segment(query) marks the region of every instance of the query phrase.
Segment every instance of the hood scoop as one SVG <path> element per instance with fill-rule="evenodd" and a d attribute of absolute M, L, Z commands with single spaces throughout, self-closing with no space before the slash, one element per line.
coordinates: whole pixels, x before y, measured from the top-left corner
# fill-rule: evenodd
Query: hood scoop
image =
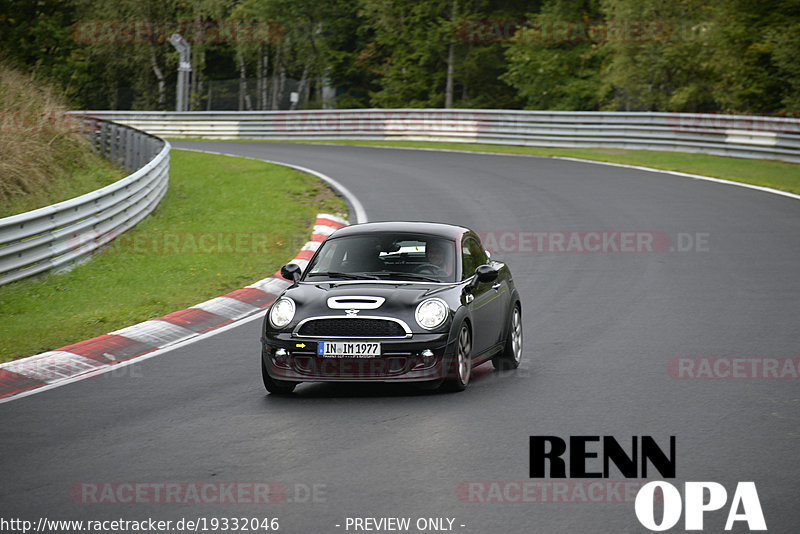
<path fill-rule="evenodd" d="M 384 303 L 385 299 L 384 297 L 372 296 L 339 296 L 327 298 L 327 306 L 332 309 L 341 309 L 370 310 L 379 308 Z"/>

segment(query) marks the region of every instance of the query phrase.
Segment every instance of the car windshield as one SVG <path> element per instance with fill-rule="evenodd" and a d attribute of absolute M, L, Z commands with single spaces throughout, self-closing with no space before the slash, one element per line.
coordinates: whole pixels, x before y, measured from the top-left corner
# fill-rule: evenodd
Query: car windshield
<path fill-rule="evenodd" d="M 308 281 L 343 279 L 375 279 L 441 282 L 454 282 L 456 278 L 456 265 L 455 242 L 444 238 L 420 234 L 390 234 L 373 233 L 329 239 L 323 242 L 317 254 L 307 268 L 304 279 Z"/>

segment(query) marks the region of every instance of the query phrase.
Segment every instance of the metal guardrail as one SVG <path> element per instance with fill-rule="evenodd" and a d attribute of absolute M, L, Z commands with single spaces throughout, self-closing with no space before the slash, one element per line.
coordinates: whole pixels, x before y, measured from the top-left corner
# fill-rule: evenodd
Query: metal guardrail
<path fill-rule="evenodd" d="M 99 153 L 132 174 L 105 187 L 72 199 L 24 213 L 0 219 L 0 285 L 51 270 L 63 270 L 76 263 L 86 260 L 93 252 L 136 224 L 156 207 L 168 188 L 169 154 L 170 144 L 162 139 L 134 128 L 91 116 L 76 116 L 75 120 L 82 121 L 83 130 Z"/>
<path fill-rule="evenodd" d="M 335 139 L 368 140 L 424 140 L 551 147 L 598 147 L 693 152 L 737 157 L 775 159 L 800 163 L 800 119 L 756 116 L 674 113 L 630 112 L 562 112 L 540 111 L 413 109 L 369 110 L 330 110 L 255 112 L 170 112 L 100 111 L 92 114 L 132 126 L 160 136 L 189 138 L 216 139 L 330 140 Z"/>

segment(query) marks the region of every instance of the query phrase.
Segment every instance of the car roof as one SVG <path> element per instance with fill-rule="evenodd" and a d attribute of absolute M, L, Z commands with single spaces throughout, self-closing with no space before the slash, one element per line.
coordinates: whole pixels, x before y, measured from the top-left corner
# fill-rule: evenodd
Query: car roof
<path fill-rule="evenodd" d="M 410 221 L 384 221 L 358 224 L 345 227 L 336 231 L 331 237 L 339 237 L 368 234 L 373 233 L 415 233 L 433 235 L 453 240 L 459 240 L 464 233 L 471 232 L 468 228 L 459 226 L 441 223 Z"/>

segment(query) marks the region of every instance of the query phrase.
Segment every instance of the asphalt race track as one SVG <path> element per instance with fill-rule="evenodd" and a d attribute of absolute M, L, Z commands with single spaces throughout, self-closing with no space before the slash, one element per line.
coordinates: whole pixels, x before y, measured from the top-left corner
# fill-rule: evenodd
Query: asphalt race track
<path fill-rule="evenodd" d="M 281 533 L 346 533 L 346 517 L 409 517 L 414 533 L 417 518 L 454 518 L 453 531 L 468 533 L 593 533 L 648 532 L 635 517 L 633 501 L 617 502 L 609 489 L 595 502 L 580 495 L 592 480 L 573 480 L 566 498 L 521 497 L 515 483 L 548 482 L 529 478 L 529 435 L 610 435 L 627 447 L 633 436 L 652 436 L 666 451 L 670 436 L 676 436 L 677 477 L 671 481 L 682 493 L 684 481 L 716 481 L 728 490 L 728 506 L 706 515 L 705 532 L 722 532 L 737 481 L 754 481 L 769 532 L 796 532 L 799 524 L 800 381 L 796 375 L 800 344 L 800 201 L 772 194 L 640 170 L 540 158 L 300 144 L 176 142 L 172 146 L 240 154 L 301 165 L 329 175 L 351 190 L 363 203 L 370 221 L 397 219 L 439 221 L 464 225 L 503 241 L 505 251 L 493 256 L 508 262 L 522 295 L 525 342 L 524 362 L 517 371 L 497 373 L 482 365 L 465 393 L 429 395 L 407 387 L 301 385 L 291 398 L 267 396 L 259 372 L 259 321 L 250 322 L 129 367 L 0 405 L 0 507 L 3 517 L 63 519 L 160 519 L 242 517 L 279 518 Z M 177 504 L 168 502 L 92 503 L 82 491 L 108 483 L 172 483 L 270 482 L 286 488 L 285 499 L 275 504 Z M 656 250 L 559 252 L 553 239 L 587 236 L 586 231 L 609 237 L 622 231 L 655 237 Z M 714 378 L 678 378 L 676 360 L 717 363 Z M 779 359 L 778 378 L 761 378 L 763 362 Z M 490 494 L 463 488 L 492 488 L 506 488 L 483 503 Z M 544 232 L 544 246 L 556 249 L 538 250 L 534 232 Z M 596 479 L 604 485 L 625 480 L 612 472 L 612 480 Z M 793 358 L 795 375 L 783 369 Z M 662 478 L 651 469 L 648 480 Z M 734 532 L 748 531 L 740 521 Z"/>

